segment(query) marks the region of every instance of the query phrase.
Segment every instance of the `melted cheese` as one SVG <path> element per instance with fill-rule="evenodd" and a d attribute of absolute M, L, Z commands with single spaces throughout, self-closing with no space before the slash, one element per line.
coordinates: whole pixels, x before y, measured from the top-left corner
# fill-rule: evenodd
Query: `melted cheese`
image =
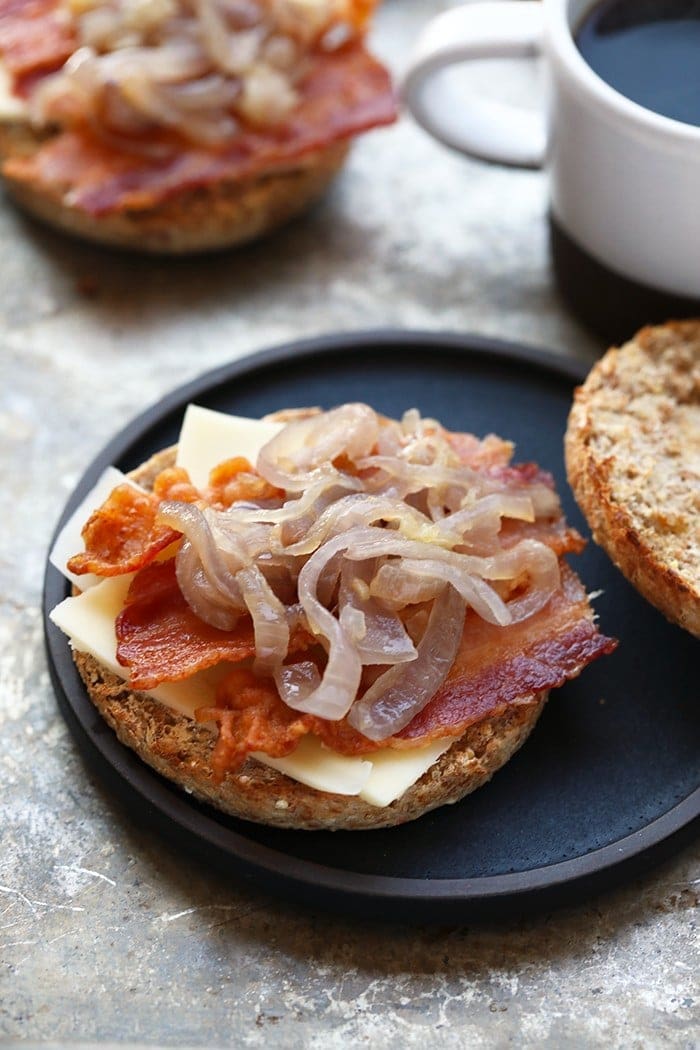
<path fill-rule="evenodd" d="M 176 464 L 187 470 L 191 480 L 197 487 L 202 488 L 207 485 L 210 469 L 219 463 L 234 456 L 243 456 L 255 465 L 259 451 L 282 428 L 282 424 L 249 419 L 220 413 L 192 404 L 187 407 L 178 443 Z"/>
<path fill-rule="evenodd" d="M 358 796 L 369 804 L 382 807 L 401 797 L 453 743 L 453 738 L 433 742 L 425 747 L 407 750 L 382 749 L 365 758 L 344 756 L 325 748 L 316 737 L 305 737 L 292 755 L 278 759 L 256 752 L 254 759 L 314 789 L 349 796 Z M 123 679 L 125 670 L 117 662 L 114 623 L 123 605 L 133 574 L 101 580 L 90 578 L 99 585 L 86 587 L 86 577 L 75 577 L 64 568 L 67 558 L 81 548 L 80 529 L 91 512 L 102 503 L 114 486 L 128 479 L 113 467 L 108 469 L 62 530 L 51 553 L 51 562 L 84 591 L 79 595 L 67 598 L 51 612 L 51 621 L 69 637 L 72 649 L 90 654 L 102 665 Z M 191 404 L 187 409 L 178 445 L 178 464 L 186 468 L 195 484 L 205 485 L 212 466 L 233 455 L 243 455 L 254 463 L 260 448 L 279 430 L 281 425 L 223 415 Z M 220 665 L 181 682 L 164 683 L 147 694 L 180 714 L 193 718 L 196 708 L 214 705 L 216 685 L 228 668 Z"/>

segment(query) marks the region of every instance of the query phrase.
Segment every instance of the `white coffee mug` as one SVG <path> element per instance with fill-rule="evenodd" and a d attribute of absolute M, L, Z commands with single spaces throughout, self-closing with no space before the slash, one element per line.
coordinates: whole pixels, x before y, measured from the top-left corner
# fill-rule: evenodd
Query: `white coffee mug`
<path fill-rule="evenodd" d="M 654 290 L 672 297 L 670 306 L 693 307 L 700 298 L 700 128 L 661 116 L 624 97 L 592 71 L 577 48 L 573 35 L 595 0 L 509 0 L 505 2 L 474 3 L 446 11 L 431 21 L 423 31 L 403 83 L 402 96 L 418 122 L 440 141 L 464 153 L 505 164 L 530 167 L 547 166 L 550 178 L 551 216 L 557 246 L 580 254 L 584 264 L 580 276 L 555 254 L 566 293 L 576 293 L 576 280 L 595 280 L 598 268 L 612 279 L 608 295 L 634 284 L 639 306 L 654 300 Z M 466 94 L 457 104 L 439 73 L 450 66 L 479 59 L 535 57 L 543 55 L 548 85 L 546 115 Z M 662 296 L 655 309 L 664 309 Z M 662 318 L 640 316 L 641 321 Z"/>

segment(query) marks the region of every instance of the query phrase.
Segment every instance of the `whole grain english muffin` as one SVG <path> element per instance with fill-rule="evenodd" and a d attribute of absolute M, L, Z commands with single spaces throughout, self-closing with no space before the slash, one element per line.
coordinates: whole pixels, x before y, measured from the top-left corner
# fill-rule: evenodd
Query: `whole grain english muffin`
<path fill-rule="evenodd" d="M 634 586 L 671 621 L 700 637 L 700 321 L 686 321 L 645 328 L 623 347 L 611 349 L 594 367 L 584 384 L 576 393 L 565 440 L 567 475 L 577 500 L 590 525 L 594 537 Z"/>
<path fill-rule="evenodd" d="M 468 729 L 400 798 L 381 808 L 360 798 L 317 790 L 255 760 L 249 758 L 240 769 L 221 778 L 215 775 L 211 761 L 216 739 L 210 728 L 174 711 L 146 695 L 130 691 L 124 681 L 104 669 L 88 654 L 75 652 L 76 665 L 95 706 L 120 739 L 151 767 L 200 800 L 234 816 L 275 827 L 303 830 L 359 830 L 395 826 L 414 819 L 442 805 L 455 803 L 490 780 L 527 739 L 544 707 L 548 692 L 527 695 L 496 717 L 484 719 Z"/>
<path fill-rule="evenodd" d="M 13 198 L 30 213 L 61 229 L 90 240 L 146 252 L 185 253 L 221 248 L 253 240 L 301 212 L 318 198 L 341 167 L 353 137 L 395 119 L 395 104 L 388 73 L 365 49 L 364 40 L 373 3 L 362 0 L 320 0 L 311 4 L 290 0 L 247 0 L 242 5 L 213 0 L 17 0 L 0 6 L 0 172 Z"/>
<path fill-rule="evenodd" d="M 544 707 L 550 689 L 578 675 L 590 661 L 615 647 L 599 633 L 584 588 L 561 555 L 581 549 L 580 537 L 565 524 L 549 477 L 533 466 L 510 466 L 511 446 L 497 439 L 452 434 L 410 413 L 401 424 L 379 417 L 365 405 L 346 405 L 327 414 L 288 414 L 258 456 L 257 468 L 236 457 L 212 469 L 208 487 L 194 488 L 173 447 L 157 454 L 130 475 L 133 484 L 120 484 L 90 517 L 83 533 L 86 549 L 68 560 L 70 571 L 101 575 L 103 582 L 58 606 L 51 617 L 72 639 L 75 661 L 92 701 L 119 738 L 153 768 L 198 798 L 232 815 L 275 826 L 302 829 L 366 829 L 396 825 L 458 800 L 485 783 L 525 741 Z M 117 643 L 115 659 L 74 634 L 70 609 L 121 586 L 114 624 Z M 370 762 L 381 783 L 340 792 L 313 786 L 313 769 L 283 766 L 306 748 L 312 765 L 332 756 L 357 768 Z M 182 711 L 163 689 L 170 681 L 184 689 L 214 673 L 214 693 L 196 709 Z M 234 575 L 250 611 L 230 615 L 237 596 L 229 569 L 258 542 L 261 555 Z M 272 654 L 275 611 L 282 607 L 284 650 Z M 411 505 L 397 494 L 400 476 L 414 493 Z M 281 601 L 259 586 L 261 566 Z M 432 482 L 425 480 L 428 457 L 435 456 Z M 399 789 L 381 781 L 403 776 Z M 255 606 L 262 592 L 268 604 Z"/>

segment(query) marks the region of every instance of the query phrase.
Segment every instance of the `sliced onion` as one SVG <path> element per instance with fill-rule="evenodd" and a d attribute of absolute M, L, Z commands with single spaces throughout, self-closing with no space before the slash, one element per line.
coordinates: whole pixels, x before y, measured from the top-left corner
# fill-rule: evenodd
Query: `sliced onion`
<path fill-rule="evenodd" d="M 368 525 L 378 522 L 394 523 L 401 534 L 420 539 L 426 542 L 447 543 L 448 539 L 438 531 L 429 518 L 398 500 L 387 497 L 376 497 L 361 492 L 338 499 L 323 511 L 320 517 L 309 529 L 304 539 L 283 548 L 286 554 L 308 555 L 329 538 L 360 525 Z"/>
<path fill-rule="evenodd" d="M 444 581 L 409 573 L 406 569 L 403 559 L 382 564 L 370 585 L 370 593 L 390 609 L 401 610 L 407 606 L 432 601 L 444 587 Z"/>
<path fill-rule="evenodd" d="M 223 629 L 231 629 L 243 613 L 252 618 L 256 644 L 255 673 L 274 678 L 281 698 L 292 708 L 336 722 L 349 714 L 353 725 L 373 740 L 383 740 L 407 724 L 442 684 L 459 646 L 467 606 L 487 622 L 503 627 L 537 613 L 560 585 L 558 555 L 533 536 L 551 534 L 552 495 L 540 478 L 530 483 L 513 470 L 499 480 L 495 469 L 464 467 L 443 428 L 411 412 L 399 423 L 381 420 L 365 405 L 348 405 L 327 413 L 297 413 L 260 453 L 259 466 L 269 481 L 282 489 L 281 498 L 263 503 L 243 501 L 223 510 L 170 501 L 161 505 L 159 519 L 185 536 L 175 564 L 182 593 L 198 617 Z M 327 656 L 288 664 L 290 633 L 302 626 L 313 634 Z M 358 701 L 361 681 L 367 689 Z"/>
<path fill-rule="evenodd" d="M 167 43 L 160 47 L 143 47 L 125 48 L 97 57 L 94 64 L 94 72 L 101 83 L 122 83 L 125 78 L 140 78 L 147 82 L 155 81 L 161 84 L 170 84 L 205 75 L 208 68 L 208 63 L 200 48 L 192 42 L 182 40 Z"/>
<path fill-rule="evenodd" d="M 505 493 L 487 495 L 469 505 L 442 518 L 439 527 L 441 531 L 469 538 L 475 530 L 497 533 L 503 518 L 532 522 L 536 519 L 532 500 L 528 494 Z"/>
<path fill-rule="evenodd" d="M 427 627 L 417 649 L 417 659 L 411 663 L 393 666 L 380 677 L 351 708 L 348 719 L 351 725 L 371 740 L 380 741 L 393 736 L 410 723 L 436 693 L 446 678 L 453 664 L 462 637 L 465 605 L 463 599 L 450 587 L 446 587 L 434 603 Z"/>
<path fill-rule="evenodd" d="M 165 501 L 160 504 L 157 521 L 179 531 L 189 540 L 199 559 L 209 582 L 220 596 L 236 608 L 244 608 L 239 588 L 235 580 L 235 573 L 245 564 L 245 558 L 236 553 L 231 558 L 231 551 L 224 553 L 214 542 L 210 526 L 203 512 L 193 504 L 171 501 Z"/>
<path fill-rule="evenodd" d="M 298 583 L 299 599 L 305 613 L 310 628 L 328 650 L 328 661 L 319 685 L 300 701 L 285 694 L 282 698 L 293 708 L 331 720 L 339 720 L 346 715 L 355 698 L 360 681 L 362 666 L 358 652 L 340 623 L 326 607 L 319 601 L 316 590 L 320 575 L 330 560 L 344 549 L 348 538 L 341 536 L 331 540 L 309 558 L 299 575 Z"/>
<path fill-rule="evenodd" d="M 238 75 L 254 63 L 265 35 L 265 30 L 258 26 L 240 32 L 234 36 L 230 31 L 226 19 L 215 0 L 192 0 L 198 18 L 203 45 L 208 56 L 217 68 L 226 73 Z"/>
<path fill-rule="evenodd" d="M 476 611 L 481 618 L 490 623 L 505 626 L 512 622 L 511 613 L 503 600 L 481 579 L 462 570 L 455 564 L 426 559 L 421 560 L 407 558 L 402 561 L 403 571 L 409 576 L 423 577 L 433 587 L 438 583 L 449 583 L 468 605 Z"/>
<path fill-rule="evenodd" d="M 358 461 L 357 466 L 363 470 L 375 470 L 387 475 L 394 482 L 394 486 L 401 494 L 401 498 L 425 489 L 445 489 L 451 486 L 456 487 L 462 492 L 471 490 L 476 494 L 485 494 L 489 489 L 495 487 L 495 483 L 490 484 L 488 479 L 469 468 L 418 464 L 397 457 L 372 455 Z M 383 486 L 382 480 L 369 481 L 371 488 Z"/>
<path fill-rule="evenodd" d="M 265 523 L 294 527 L 291 531 L 302 534 L 310 527 L 327 506 L 344 493 L 348 491 L 360 491 L 362 487 L 361 480 L 347 475 L 320 478 L 306 489 L 301 496 L 288 500 L 279 508 L 269 508 L 239 503 L 233 504 L 228 513 L 239 522 L 250 522 Z"/>
<path fill-rule="evenodd" d="M 375 444 L 379 430 L 379 420 L 372 409 L 362 404 L 348 404 L 323 414 L 293 421 L 286 426 L 261 449 L 257 461 L 257 470 L 268 482 L 291 492 L 300 492 L 321 477 L 340 477 L 340 473 L 331 464 L 343 454 L 356 461 L 367 455 Z"/>
<path fill-rule="evenodd" d="M 182 114 L 195 113 L 203 108 L 207 110 L 230 107 L 240 93 L 240 83 L 226 78 L 218 74 L 210 74 L 199 78 L 162 86 L 161 91 Z"/>
<path fill-rule="evenodd" d="M 370 562 L 363 565 L 352 565 L 346 562 L 342 571 L 338 604 L 339 608 L 338 618 L 341 624 L 355 644 L 364 666 L 404 663 L 416 659 L 416 649 L 397 613 L 385 607 L 371 596 L 369 584 L 374 574 L 374 563 Z"/>
<path fill-rule="evenodd" d="M 181 546 L 176 557 L 176 575 L 181 592 L 188 604 L 199 619 L 221 630 L 232 630 L 238 622 L 244 610 L 244 603 L 241 595 L 235 605 L 222 594 L 209 580 L 197 552 L 189 540 L 185 540 Z"/>
<path fill-rule="evenodd" d="M 321 680 L 318 669 L 312 661 L 303 661 L 290 665 L 281 667 L 275 675 L 275 680 L 280 696 L 291 709 L 304 710 L 304 703 L 320 689 Z"/>

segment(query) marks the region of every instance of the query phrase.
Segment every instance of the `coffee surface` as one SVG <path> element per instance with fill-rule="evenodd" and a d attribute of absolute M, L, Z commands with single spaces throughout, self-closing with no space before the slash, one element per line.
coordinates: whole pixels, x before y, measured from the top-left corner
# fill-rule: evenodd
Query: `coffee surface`
<path fill-rule="evenodd" d="M 601 0 L 588 12 L 575 35 L 577 46 L 590 67 L 605 81 L 624 96 L 652 111 L 688 124 L 700 126 L 700 0 Z"/>

